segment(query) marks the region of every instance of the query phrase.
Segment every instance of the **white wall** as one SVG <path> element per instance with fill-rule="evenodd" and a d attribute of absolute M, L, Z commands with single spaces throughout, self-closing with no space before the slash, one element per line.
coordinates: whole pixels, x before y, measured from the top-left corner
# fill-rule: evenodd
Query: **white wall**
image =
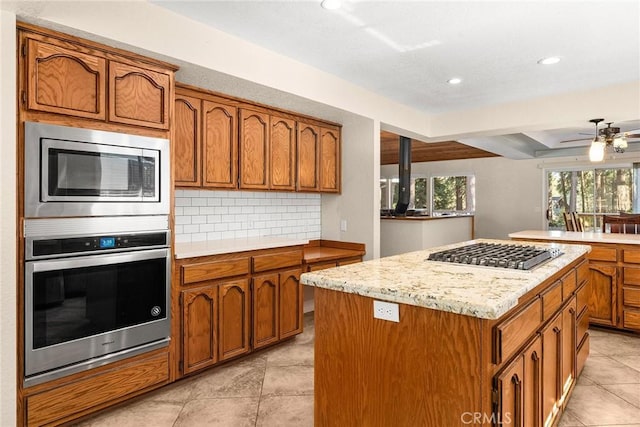
<path fill-rule="evenodd" d="M 585 157 L 565 157 L 550 159 L 513 160 L 499 157 L 491 158 L 416 163 L 412 163 L 412 174 L 429 176 L 440 175 L 474 174 L 476 178 L 475 238 L 488 238 L 507 239 L 509 233 L 529 229 L 542 229 L 546 222 L 543 217 L 547 207 L 543 191 L 545 170 L 549 168 L 576 167 L 591 167 L 595 165 L 589 162 Z M 598 163 L 596 167 L 605 166 L 627 165 L 639 161 L 637 153 L 626 153 L 621 155 L 609 155 L 604 163 Z M 381 165 L 381 177 L 391 177 L 398 175 L 397 165 Z"/>
<path fill-rule="evenodd" d="M 0 315 L 0 426 L 16 426 L 16 348 L 17 344 L 16 333 L 16 312 L 17 308 L 16 285 L 16 182 L 15 178 L 16 170 L 16 48 L 15 14 L 0 11 L 0 81 L 0 255 L 0 301 L 2 305 Z"/>
<path fill-rule="evenodd" d="M 542 169 L 537 168 L 541 160 L 512 160 L 499 157 L 492 158 L 416 163 L 412 163 L 412 174 L 429 176 L 457 174 L 464 175 L 475 174 L 476 185 L 475 238 L 507 238 L 509 232 L 527 229 L 540 229 L 542 225 L 541 207 L 542 199 Z M 381 175 L 386 177 L 397 176 L 397 165 L 386 165 L 381 167 Z"/>
<path fill-rule="evenodd" d="M 379 258 L 379 192 L 378 188 L 379 174 L 380 133 L 379 122 L 353 115 L 345 117 L 342 133 L 342 195 L 322 194 L 322 239 L 348 241 L 366 244 L 366 252 L 365 259 Z M 340 220 L 346 221 L 347 231 L 340 231 Z"/>

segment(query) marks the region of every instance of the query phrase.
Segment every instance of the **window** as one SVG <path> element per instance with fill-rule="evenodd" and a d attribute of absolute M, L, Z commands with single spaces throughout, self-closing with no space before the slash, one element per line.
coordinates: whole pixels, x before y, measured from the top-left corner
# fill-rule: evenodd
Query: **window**
<path fill-rule="evenodd" d="M 428 204 L 427 185 L 428 181 L 426 177 L 416 176 L 412 176 L 410 188 L 410 201 L 408 209 L 415 210 L 424 210 L 428 209 Z M 398 200 L 399 192 L 399 178 L 380 178 L 381 198 L 381 209 L 386 210 L 395 209 Z"/>
<path fill-rule="evenodd" d="M 565 225 L 563 217 L 563 212 L 577 212 L 582 220 L 585 230 L 601 230 L 602 226 L 601 221 L 602 215 L 607 214 L 617 215 L 621 212 L 629 213 L 637 210 L 637 196 L 634 190 L 634 180 L 639 165 L 635 165 L 631 167 L 591 168 L 548 170 L 546 175 L 547 179 L 548 228 L 552 230 L 565 230 Z"/>
<path fill-rule="evenodd" d="M 460 176 L 435 176 L 431 178 L 432 210 L 432 214 L 471 213 L 475 211 L 475 177 L 472 175 Z"/>

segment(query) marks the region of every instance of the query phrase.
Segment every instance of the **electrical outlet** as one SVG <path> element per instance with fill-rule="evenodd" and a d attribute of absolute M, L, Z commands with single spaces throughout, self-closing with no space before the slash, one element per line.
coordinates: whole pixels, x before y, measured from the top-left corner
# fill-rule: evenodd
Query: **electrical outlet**
<path fill-rule="evenodd" d="M 347 220 L 345 219 L 341 219 L 340 222 L 340 231 L 345 232 L 347 231 Z"/>
<path fill-rule="evenodd" d="M 374 300 L 373 311 L 374 318 L 395 322 L 399 322 L 399 305 L 395 303 L 392 303 Z"/>

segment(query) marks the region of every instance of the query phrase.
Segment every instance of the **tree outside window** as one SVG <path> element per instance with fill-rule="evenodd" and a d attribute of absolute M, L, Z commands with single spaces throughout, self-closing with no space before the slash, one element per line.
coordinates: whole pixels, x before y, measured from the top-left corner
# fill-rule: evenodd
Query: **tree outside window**
<path fill-rule="evenodd" d="M 432 179 L 432 204 L 433 202 L 432 212 L 437 213 L 472 213 L 475 209 L 475 176 L 434 176 Z"/>

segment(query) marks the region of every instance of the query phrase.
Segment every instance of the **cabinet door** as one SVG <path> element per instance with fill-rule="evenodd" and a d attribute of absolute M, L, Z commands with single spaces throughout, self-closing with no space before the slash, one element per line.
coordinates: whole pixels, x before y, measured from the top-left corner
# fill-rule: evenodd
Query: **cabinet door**
<path fill-rule="evenodd" d="M 201 186 L 201 125 L 200 121 L 201 107 L 202 100 L 192 97 L 176 94 L 175 103 L 174 150 L 174 174 L 176 186 Z"/>
<path fill-rule="evenodd" d="M 523 355 L 519 355 L 513 362 L 510 363 L 496 379 L 496 387 L 498 394 L 498 404 L 496 412 L 496 425 L 519 427 L 523 427 L 523 409 L 524 365 Z"/>
<path fill-rule="evenodd" d="M 182 291 L 182 318 L 183 326 L 182 346 L 183 375 L 214 364 L 218 361 L 217 346 L 218 288 L 214 285 Z"/>
<path fill-rule="evenodd" d="M 523 355 L 524 368 L 523 403 L 523 427 L 542 427 L 542 355 L 542 339 L 540 335 L 537 335 L 536 339 L 528 346 Z"/>
<path fill-rule="evenodd" d="M 127 124 L 163 129 L 169 129 L 169 104 L 171 97 L 171 75 L 141 67 L 122 63 L 115 61 L 110 61 L 109 66 L 109 121 Z"/>
<path fill-rule="evenodd" d="M 300 279 L 301 269 L 290 270 L 279 273 L 279 298 L 280 334 L 279 338 L 281 339 L 301 333 L 303 329 L 303 291 Z"/>
<path fill-rule="evenodd" d="M 564 396 L 568 392 L 575 378 L 575 363 L 577 343 L 576 341 L 577 325 L 576 300 L 575 295 L 563 310 L 562 315 L 562 374 L 561 383 L 563 388 L 562 393 Z"/>
<path fill-rule="evenodd" d="M 270 163 L 269 174 L 270 188 L 274 190 L 295 190 L 296 139 L 295 126 L 296 121 L 275 116 L 271 116 L 270 121 Z"/>
<path fill-rule="evenodd" d="M 318 164 L 319 154 L 319 142 L 320 136 L 319 127 L 303 123 L 298 123 L 297 142 L 297 189 L 300 191 L 317 191 L 319 188 Z"/>
<path fill-rule="evenodd" d="M 246 353 L 250 351 L 249 338 L 250 307 L 249 288 L 249 283 L 247 279 L 220 284 L 219 286 L 219 328 L 220 333 L 219 346 L 219 353 L 221 361 Z"/>
<path fill-rule="evenodd" d="M 209 101 L 203 101 L 203 112 L 202 116 L 203 130 L 202 154 L 203 158 L 203 173 L 202 183 L 203 187 L 220 188 L 237 188 L 237 163 L 238 159 L 237 148 L 237 111 L 235 107 Z"/>
<path fill-rule="evenodd" d="M 102 120 L 106 119 L 106 60 L 104 59 L 35 40 L 27 39 L 27 74 L 26 78 L 27 102 L 27 108 L 36 110 Z"/>
<path fill-rule="evenodd" d="M 279 337 L 279 309 L 278 286 L 279 278 L 277 273 L 257 276 L 253 278 L 253 348 L 256 349 L 278 341 Z"/>
<path fill-rule="evenodd" d="M 610 265 L 589 263 L 590 279 L 590 290 L 589 307 L 590 323 L 612 326 L 616 326 L 617 316 L 616 290 L 617 286 L 617 267 Z"/>
<path fill-rule="evenodd" d="M 239 180 L 239 187 L 245 189 L 268 189 L 269 164 L 268 160 L 269 154 L 269 115 L 245 109 L 240 109 L 240 123 L 239 146 L 240 165 Z"/>
<path fill-rule="evenodd" d="M 325 192 L 340 192 L 340 144 L 339 131 L 331 129 L 321 128 L 320 149 L 320 191 Z"/>
<path fill-rule="evenodd" d="M 562 324 L 563 318 L 559 312 L 546 327 L 542 330 L 543 346 L 543 377 L 542 382 L 543 386 L 542 395 L 543 424 L 547 426 L 547 420 L 554 418 L 558 410 L 558 405 L 562 392 L 562 370 L 561 366 L 562 362 Z"/>

